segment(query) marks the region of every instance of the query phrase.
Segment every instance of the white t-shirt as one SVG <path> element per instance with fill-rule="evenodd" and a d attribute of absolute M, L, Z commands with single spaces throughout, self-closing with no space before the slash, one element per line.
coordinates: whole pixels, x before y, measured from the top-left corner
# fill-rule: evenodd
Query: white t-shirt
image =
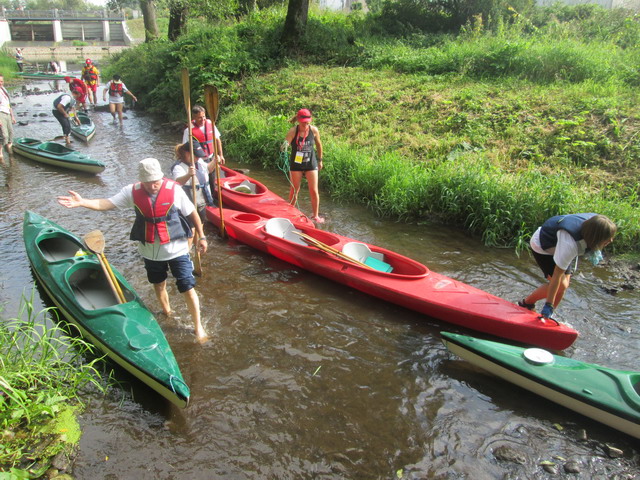
<path fill-rule="evenodd" d="M 123 82 L 120 82 L 122 86 L 122 95 L 111 95 L 110 91 L 110 87 L 113 82 L 114 81 L 108 81 L 104 88 L 106 92 L 109 93 L 109 103 L 120 104 L 120 103 L 124 103 L 124 95 L 128 90 L 126 86 Z"/>
<path fill-rule="evenodd" d="M 175 180 L 176 179 L 185 175 L 189 173 L 189 166 L 181 162 L 174 166 L 171 171 L 171 178 Z M 196 198 L 197 204 L 199 208 L 204 207 L 206 203 L 202 190 L 198 188 L 196 191 Z M 206 163 L 200 158 L 198 160 L 198 169 L 204 171 L 208 177 L 209 174 Z M 191 176 L 185 184 L 186 186 L 190 186 L 192 182 Z M 192 199 L 189 197 L 190 201 Z"/>
<path fill-rule="evenodd" d="M 566 270 L 574 259 L 580 255 L 584 254 L 587 248 L 585 240 L 576 241 L 566 230 L 560 229 L 556 232 L 557 242 L 556 246 L 545 250 L 540 246 L 540 234 L 541 228 L 538 228 L 533 235 L 530 242 L 531 248 L 537 253 L 544 255 L 553 255 L 554 262 L 561 269 Z"/>
<path fill-rule="evenodd" d="M 186 237 L 181 239 L 173 240 L 163 245 L 160 244 L 160 240 L 158 235 L 156 235 L 153 244 L 140 242 L 138 248 L 140 255 L 147 259 L 152 260 L 164 261 L 172 259 L 188 253 L 189 251 L 188 241 Z M 108 199 L 119 209 L 130 209 L 135 208 L 133 197 L 133 183 L 122 188 L 120 192 Z M 194 207 L 192 203 L 185 194 L 180 185 L 176 183 L 175 188 L 174 205 L 184 216 L 188 216 L 194 211 Z M 151 201 L 155 201 L 154 196 Z"/>
<path fill-rule="evenodd" d="M 7 90 L 3 87 L 1 88 L 0 89 L 0 112 L 8 114 L 10 114 L 11 107 L 10 100 Z"/>

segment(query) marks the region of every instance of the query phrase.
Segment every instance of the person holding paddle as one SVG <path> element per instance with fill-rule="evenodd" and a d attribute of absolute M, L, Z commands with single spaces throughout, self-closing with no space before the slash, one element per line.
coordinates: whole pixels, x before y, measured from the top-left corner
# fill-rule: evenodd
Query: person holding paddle
<path fill-rule="evenodd" d="M 223 153 L 219 130 L 213 126 L 211 120 L 206 118 L 206 110 L 200 105 L 194 105 L 191 110 L 192 116 L 192 128 L 185 128 L 183 135 L 182 144 L 188 143 L 190 136 L 196 139 L 206 154 L 205 161 L 217 160 L 221 164 L 225 164 L 225 159 Z"/>
<path fill-rule="evenodd" d="M 535 310 L 535 304 L 538 300 L 545 299 L 545 304 L 541 311 L 541 316 L 549 319 L 561 301 L 570 284 L 571 277 L 577 268 L 578 256 L 585 256 L 595 266 L 602 258 L 601 249 L 612 242 L 617 231 L 617 226 L 606 216 L 593 213 L 579 213 L 581 214 L 560 215 L 549 218 L 542 226 L 535 231 L 530 241 L 530 245 L 535 259 L 548 282 L 543 284 L 528 296 L 518 302 L 519 306 L 531 310 Z"/>
<path fill-rule="evenodd" d="M 202 160 L 208 156 L 198 142 L 193 139 L 193 152 L 194 156 L 197 161 L 192 162 L 189 142 L 176 145 L 175 150 L 175 155 L 177 160 L 170 168 L 171 176 L 176 182 L 183 186 L 184 191 L 191 200 L 193 198 L 192 183 L 192 178 L 195 177 L 197 181 L 196 188 L 196 197 L 197 209 L 202 219 L 204 215 L 205 206 L 213 206 L 214 203 L 210 188 L 209 175 L 215 168 L 215 162 L 206 163 Z"/>
<path fill-rule="evenodd" d="M 289 164 L 291 187 L 289 197 L 290 205 L 296 205 L 303 175 L 307 180 L 312 207 L 312 220 L 317 223 L 323 223 L 324 219 L 319 216 L 319 209 L 320 199 L 318 187 L 318 173 L 323 167 L 322 161 L 323 149 L 318 129 L 310 123 L 312 119 L 311 112 L 307 109 L 301 109 L 289 122 L 298 124 L 290 129 L 286 135 L 283 147 L 292 146 Z"/>
<path fill-rule="evenodd" d="M 58 196 L 57 201 L 66 208 L 82 207 L 98 211 L 117 209 L 134 209 L 136 216 L 129 239 L 139 241 L 138 251 L 143 258 L 148 280 L 153 285 L 156 296 L 164 313 L 170 316 L 172 312 L 166 287 L 167 271 L 170 269 L 179 290 L 183 295 L 194 324 L 196 338 L 201 342 L 206 341 L 207 336 L 201 322 L 199 298 L 195 290 L 196 281 L 193 272 L 194 267 L 189 255 L 189 246 L 188 239 L 192 234 L 187 218 L 194 227 L 198 236 L 197 252 L 204 254 L 207 250 L 207 241 L 204 235 L 202 223 L 193 204 L 177 183 L 164 177 L 159 162 L 154 158 L 146 158 L 138 163 L 138 182 L 126 186 L 118 193 L 110 198 L 86 199 L 76 192 L 69 191 L 70 196 Z"/>

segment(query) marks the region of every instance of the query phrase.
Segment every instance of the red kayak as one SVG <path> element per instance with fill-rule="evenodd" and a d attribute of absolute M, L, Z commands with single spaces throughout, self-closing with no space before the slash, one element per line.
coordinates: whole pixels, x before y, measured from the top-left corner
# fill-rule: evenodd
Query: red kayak
<path fill-rule="evenodd" d="M 425 265 L 386 249 L 321 230 L 283 218 L 268 218 L 252 213 L 223 209 L 226 232 L 232 238 L 301 268 L 374 296 L 449 323 L 526 344 L 556 350 L 566 349 L 576 340 L 578 333 L 574 329 L 551 320 L 545 320 L 537 314 L 476 288 L 429 270 Z M 220 226 L 219 209 L 207 207 L 206 218 L 215 225 Z"/>
<path fill-rule="evenodd" d="M 282 217 L 287 218 L 293 221 L 313 227 L 313 223 L 310 219 L 294 206 L 290 204 L 281 197 L 272 192 L 263 184 L 239 172 L 220 165 L 221 170 L 222 204 L 226 208 L 255 213 L 265 218 Z M 214 198 L 217 198 L 217 189 L 214 183 Z"/>

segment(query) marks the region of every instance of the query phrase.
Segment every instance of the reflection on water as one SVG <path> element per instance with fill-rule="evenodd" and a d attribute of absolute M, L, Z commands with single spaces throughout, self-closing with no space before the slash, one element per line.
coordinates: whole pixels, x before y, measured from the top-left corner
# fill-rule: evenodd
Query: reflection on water
<path fill-rule="evenodd" d="M 640 475 L 638 451 L 630 439 L 501 381 L 448 354 L 439 339 L 439 330 L 460 330 L 338 285 L 220 237 L 208 224 L 209 253 L 202 258 L 205 275 L 199 281 L 204 321 L 212 340 L 203 346 L 196 345 L 186 309 L 173 284 L 169 287 L 177 318 L 159 318 L 193 394 L 189 408 L 180 411 L 121 372 L 118 378 L 131 384 L 122 401 L 122 391 L 91 399 L 81 421 L 84 431 L 75 472 L 78 479 L 109 478 L 189 479 L 341 478 L 532 478 L 540 476 L 539 462 L 555 455 L 582 462 L 584 473 L 610 478 L 621 471 Z M 161 130 L 158 120 L 130 111 L 122 127 L 112 123 L 109 113 L 93 113 L 98 132 L 89 146 L 74 142 L 74 147 L 104 161 L 108 168 L 98 176 L 84 176 L 17 157 L 11 166 L 0 169 L 0 243 L 5 256 L 0 268 L 0 299 L 13 314 L 21 292 L 33 284 L 21 238 L 22 215 L 25 209 L 35 210 L 80 235 L 99 227 L 105 234 L 107 256 L 155 310 L 157 305 L 134 246 L 128 239 L 132 213 L 63 209 L 54 198 L 72 189 L 87 197 L 106 197 L 136 178 L 136 163 L 144 157 L 157 156 L 166 171 L 172 162 L 172 148 L 182 135 Z M 523 296 L 540 281 L 538 270 L 526 255 L 519 259 L 509 250 L 487 248 L 457 231 L 437 226 L 414 226 L 377 219 L 362 208 L 333 204 L 325 193 L 321 202 L 328 221 L 323 228 L 385 247 L 421 261 L 433 269 L 513 301 Z M 609 275 L 605 270 L 587 268 L 577 277 L 560 310 L 561 318 L 582 333 L 565 355 L 618 368 L 637 369 L 639 307 L 636 293 L 625 292 L 614 298 L 598 288 L 598 280 Z M 17 98 L 16 111 L 29 125 L 16 125 L 16 136 L 54 138 L 61 129 L 50 113 L 54 92 Z M 254 168 L 249 174 L 284 196 L 289 188 L 280 172 L 264 172 Z M 505 445 L 521 450 L 527 457 L 525 466 L 495 460 L 493 450 Z M 624 459 L 604 459 L 597 447 L 604 442 L 623 448 Z M 579 441 L 579 430 L 585 428 L 591 441 Z M 42 82 L 36 85 L 43 91 L 56 86 Z M 300 199 L 304 210 L 309 204 L 307 197 Z"/>

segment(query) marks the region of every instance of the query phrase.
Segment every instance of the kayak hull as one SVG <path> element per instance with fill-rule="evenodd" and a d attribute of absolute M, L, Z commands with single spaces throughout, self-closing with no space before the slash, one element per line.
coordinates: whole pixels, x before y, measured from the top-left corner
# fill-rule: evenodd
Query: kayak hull
<path fill-rule="evenodd" d="M 85 142 L 89 142 L 93 137 L 95 135 L 96 127 L 90 116 L 83 112 L 77 112 L 76 115 L 80 121 L 80 125 L 76 125 L 74 122 L 71 122 L 71 134 L 75 137 Z"/>
<path fill-rule="evenodd" d="M 55 142 L 42 142 L 35 139 L 22 137 L 14 140 L 13 149 L 18 154 L 38 162 L 53 166 L 82 172 L 96 174 L 105 171 L 105 164 L 86 155 L 72 149 L 66 147 Z"/>
<path fill-rule="evenodd" d="M 616 370 L 556 355 L 544 355 L 519 347 L 446 332 L 442 332 L 443 342 L 450 351 L 473 364 L 490 372 L 499 377 L 572 410 L 613 428 L 640 439 L 640 372 Z"/>
<path fill-rule="evenodd" d="M 64 74 L 58 74 L 42 72 L 18 72 L 17 74 L 22 77 L 28 79 L 52 80 L 63 80 L 67 76 Z"/>
<path fill-rule="evenodd" d="M 359 265 L 302 242 L 296 242 L 297 237 L 281 238 L 266 232 L 267 219 L 253 213 L 223 209 L 225 229 L 230 237 L 291 264 L 376 297 L 419 312 L 452 324 L 531 345 L 559 350 L 569 347 L 579 335 L 574 329 L 551 320 L 545 320 L 535 313 L 476 288 L 432 271 L 423 264 L 386 249 L 362 242 L 356 242 L 366 246 L 392 268 L 391 273 Z M 328 232 L 303 224 L 294 224 L 299 231 L 339 251 L 354 240 L 337 234 Z M 219 208 L 206 207 L 206 218 L 215 225 L 220 226 Z"/>
<path fill-rule="evenodd" d="M 119 365 L 177 406 L 185 407 L 189 401 L 190 391 L 183 378 L 176 360 L 160 326 L 134 290 L 115 268 L 114 273 L 124 293 L 127 302 L 120 304 L 110 288 L 96 255 L 84 253 L 81 240 L 60 226 L 28 210 L 24 215 L 23 234 L 26 251 L 36 279 L 67 320 L 76 327 L 82 336 Z"/>

